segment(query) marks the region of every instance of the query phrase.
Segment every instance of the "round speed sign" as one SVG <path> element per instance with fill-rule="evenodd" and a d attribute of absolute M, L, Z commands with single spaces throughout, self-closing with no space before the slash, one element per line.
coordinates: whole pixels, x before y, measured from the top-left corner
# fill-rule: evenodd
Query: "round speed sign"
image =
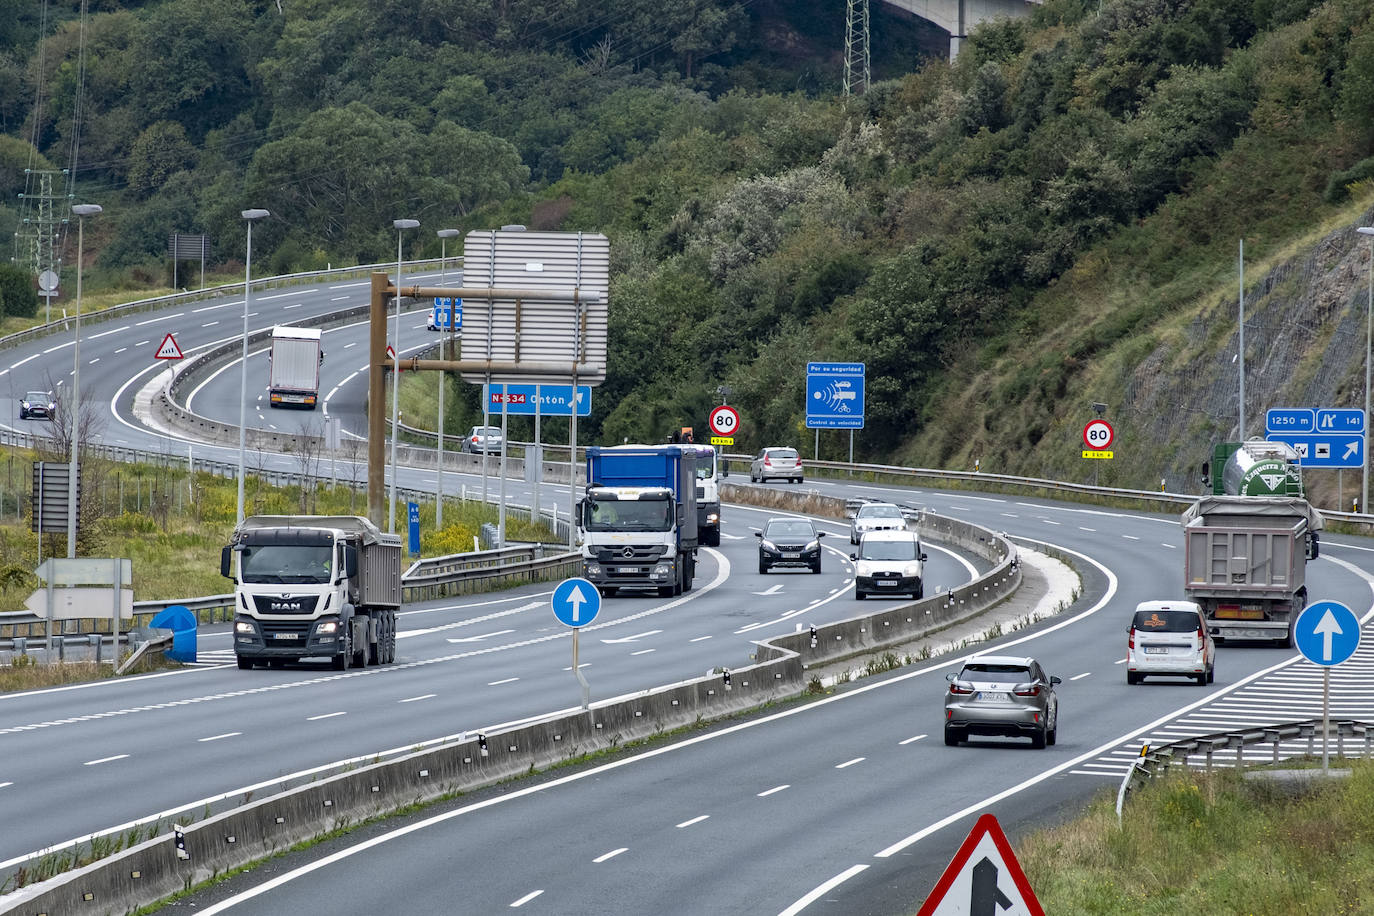
<path fill-rule="evenodd" d="M 738 412 L 733 407 L 726 405 L 720 405 L 712 410 L 709 415 L 708 424 L 712 434 L 717 436 L 728 437 L 737 435 L 740 421 Z"/>
<path fill-rule="evenodd" d="M 1113 427 L 1108 422 L 1099 419 L 1089 422 L 1083 429 L 1083 439 L 1088 449 L 1096 450 L 1105 450 L 1111 447 L 1114 437 Z"/>

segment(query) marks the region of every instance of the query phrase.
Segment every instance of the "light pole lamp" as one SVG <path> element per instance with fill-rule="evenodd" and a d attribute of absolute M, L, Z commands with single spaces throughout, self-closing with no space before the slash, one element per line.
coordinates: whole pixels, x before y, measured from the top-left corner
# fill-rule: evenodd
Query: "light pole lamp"
<path fill-rule="evenodd" d="M 391 448 L 390 452 L 391 482 L 388 533 L 395 533 L 395 522 L 397 498 L 397 447 L 399 412 L 400 297 L 400 292 L 402 277 L 402 238 L 404 230 L 418 228 L 420 224 L 416 219 L 395 219 L 393 223 L 398 239 L 393 332 L 393 373 L 392 384 L 393 390 L 391 424 Z"/>
<path fill-rule="evenodd" d="M 104 208 L 95 204 L 78 204 L 71 207 L 78 220 L 78 246 L 76 300 L 75 310 L 74 365 L 70 416 L 70 456 L 68 494 L 67 558 L 74 558 L 76 554 L 79 457 L 79 402 L 80 393 L 79 370 L 80 325 L 82 290 L 82 273 L 84 254 L 84 217 L 100 214 Z M 116 630 L 115 636 L 117 648 L 118 635 Z"/>
<path fill-rule="evenodd" d="M 238 474 L 237 497 L 237 522 L 241 523 L 245 516 L 245 454 L 246 432 L 246 384 L 248 345 L 248 324 L 251 293 L 251 271 L 252 229 L 254 221 L 271 216 L 267 209 L 247 209 L 240 212 L 247 225 L 246 257 L 242 341 Z"/>
<path fill-rule="evenodd" d="M 1374 227 L 1359 227 L 1356 232 L 1371 237 L 1371 262 L 1369 270 L 1369 295 L 1367 309 L 1367 334 L 1366 345 L 1365 378 L 1364 419 L 1366 434 L 1366 442 L 1368 441 L 1370 416 L 1370 381 L 1371 337 L 1374 330 Z M 1362 486 L 1360 512 L 1368 515 L 1368 473 L 1369 461 L 1367 453 L 1364 457 L 1362 472 Z"/>
<path fill-rule="evenodd" d="M 444 372 L 440 371 L 438 375 L 438 419 L 436 505 L 436 529 L 442 529 L 444 433 L 445 420 L 444 405 L 444 392 L 446 380 Z M 446 244 L 448 239 L 460 236 L 460 231 L 456 229 L 441 229 L 436 232 L 441 241 L 441 287 L 446 286 Z M 448 340 L 452 341 L 454 308 L 450 305 L 449 315 Z M 441 360 L 452 357 L 441 343 Z"/>

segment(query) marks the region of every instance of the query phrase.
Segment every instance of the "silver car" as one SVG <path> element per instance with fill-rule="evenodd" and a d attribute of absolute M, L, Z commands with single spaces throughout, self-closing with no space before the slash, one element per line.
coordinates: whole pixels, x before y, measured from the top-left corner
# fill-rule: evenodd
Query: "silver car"
<path fill-rule="evenodd" d="M 502 435 L 499 427 L 493 427 L 473 426 L 464 441 L 463 450 L 475 454 L 483 452 L 490 454 L 500 454 L 502 447 Z"/>
<path fill-rule="evenodd" d="M 858 544 L 865 533 L 880 530 L 906 530 L 907 522 L 901 508 L 894 503 L 876 502 L 860 505 L 850 523 L 850 544 Z"/>
<path fill-rule="evenodd" d="M 754 458 L 751 464 L 750 482 L 765 482 L 769 479 L 783 479 L 798 483 L 803 481 L 803 471 L 802 462 L 796 449 L 781 447 L 769 447 L 761 450 Z"/>
<path fill-rule="evenodd" d="M 945 700 L 944 740 L 946 745 L 955 746 L 973 734 L 994 736 L 1029 737 L 1033 747 L 1039 749 L 1056 743 L 1058 702 L 1054 687 L 1062 682 L 1061 678 L 1048 676 L 1034 658 L 1026 657 L 983 655 L 969 659 L 958 673 L 946 676 L 950 683 Z"/>

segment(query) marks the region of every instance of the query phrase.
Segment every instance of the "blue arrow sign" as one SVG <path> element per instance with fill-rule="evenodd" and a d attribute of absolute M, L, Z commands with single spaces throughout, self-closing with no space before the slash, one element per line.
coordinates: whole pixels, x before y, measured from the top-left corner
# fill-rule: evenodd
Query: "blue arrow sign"
<path fill-rule="evenodd" d="M 573 577 L 562 581 L 554 590 L 551 601 L 553 611 L 557 619 L 564 624 L 571 627 L 579 627 L 589 625 L 598 614 L 601 606 L 601 595 L 595 585 L 585 578 Z"/>
<path fill-rule="evenodd" d="M 1315 427 L 1315 412 L 1310 408 L 1274 408 L 1267 411 L 1266 418 L 1266 431 L 1272 433 L 1300 433 L 1313 431 Z"/>
<path fill-rule="evenodd" d="M 1304 468 L 1363 468 L 1365 458 L 1365 436 L 1361 433 L 1271 433 L 1266 437 L 1271 441 L 1284 442 L 1293 447 L 1299 458 L 1299 465 Z"/>
<path fill-rule="evenodd" d="M 1299 650 L 1309 660 L 1322 666 L 1333 666 L 1348 660 L 1357 649 L 1360 641 L 1360 623 L 1349 607 L 1334 601 L 1314 602 L 1301 612 L 1294 626 L 1294 639 Z"/>
<path fill-rule="evenodd" d="M 1365 417 L 1362 409 L 1316 409 L 1316 432 L 1321 433 L 1333 432 L 1340 433 L 1363 433 L 1365 429 Z"/>
<path fill-rule="evenodd" d="M 571 384 L 513 384 L 505 385 L 497 383 L 483 386 L 484 396 L 490 412 L 499 413 L 504 408 L 509 415 L 533 415 L 537 412 L 543 416 L 571 416 L 574 397 Z M 578 385 L 576 395 L 577 413 L 580 418 L 591 414 L 591 386 Z"/>

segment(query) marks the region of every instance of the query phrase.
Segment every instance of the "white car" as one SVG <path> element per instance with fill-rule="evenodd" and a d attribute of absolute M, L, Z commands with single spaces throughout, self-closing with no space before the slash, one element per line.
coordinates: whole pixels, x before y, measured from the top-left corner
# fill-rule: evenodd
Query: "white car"
<path fill-rule="evenodd" d="M 877 502 L 860 505 L 850 523 L 850 544 L 858 544 L 867 532 L 891 530 L 895 531 L 906 530 L 907 526 L 906 518 L 901 508 L 895 504 L 890 503 Z"/>
<path fill-rule="evenodd" d="M 918 534 L 913 531 L 872 531 L 862 538 L 857 552 L 850 555 L 855 565 L 855 598 L 861 600 L 872 594 L 908 594 L 919 601 L 923 596 L 923 564 L 928 556 L 922 551 Z"/>
<path fill-rule="evenodd" d="M 1200 687 L 1211 683 L 1215 676 L 1216 645 L 1207 627 L 1203 612 L 1197 603 L 1186 601 L 1147 601 L 1138 604 L 1128 631 L 1127 684 L 1140 684 L 1146 676 L 1170 676 L 1194 678 Z"/>
<path fill-rule="evenodd" d="M 489 454 L 499 454 L 502 449 L 502 434 L 499 427 L 493 427 L 473 426 L 465 438 L 463 446 L 464 451 L 475 454 L 485 452 Z"/>
<path fill-rule="evenodd" d="M 751 464 L 750 482 L 765 482 L 769 479 L 783 479 L 802 484 L 804 474 L 802 462 L 796 449 L 783 447 L 769 447 L 761 450 L 754 458 Z"/>

